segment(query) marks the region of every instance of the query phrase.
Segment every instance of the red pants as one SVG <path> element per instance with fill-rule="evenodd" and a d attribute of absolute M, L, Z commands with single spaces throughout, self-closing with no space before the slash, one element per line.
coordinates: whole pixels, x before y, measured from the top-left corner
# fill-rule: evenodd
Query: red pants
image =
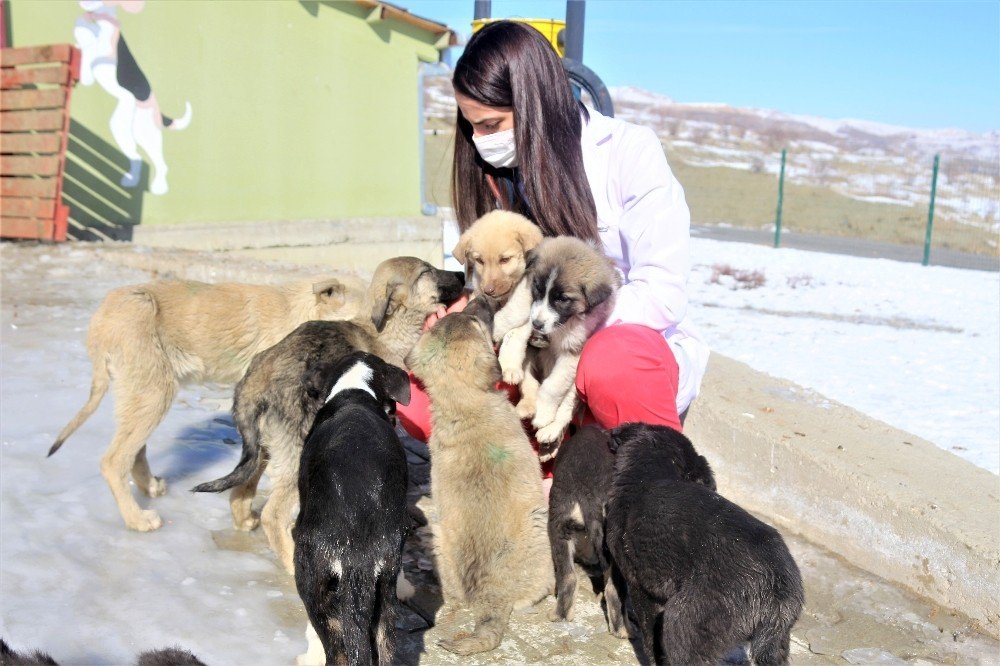
<path fill-rule="evenodd" d="M 603 428 L 610 429 L 624 423 L 637 422 L 668 426 L 677 430 L 682 430 L 676 407 L 676 396 L 678 388 L 678 367 L 672 352 L 660 332 L 640 325 L 622 324 L 604 328 L 593 335 L 584 346 L 576 377 L 576 389 L 588 409 L 583 422 L 595 422 Z M 397 417 L 408 433 L 416 439 L 427 442 L 431 429 L 429 400 L 421 385 L 411 378 L 411 399 L 409 405 L 397 407 Z M 512 401 L 516 401 L 516 391 L 511 386 Z"/>

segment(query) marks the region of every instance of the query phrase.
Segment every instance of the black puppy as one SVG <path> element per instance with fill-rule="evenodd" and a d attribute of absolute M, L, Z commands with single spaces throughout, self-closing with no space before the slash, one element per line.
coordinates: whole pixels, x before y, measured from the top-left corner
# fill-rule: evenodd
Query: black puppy
<path fill-rule="evenodd" d="M 788 664 L 790 632 L 805 601 L 799 570 L 779 533 L 715 492 L 715 481 L 707 462 L 681 433 L 666 427 L 629 423 L 611 431 L 611 450 L 616 451 L 615 472 L 606 521 L 606 538 L 615 566 L 624 576 L 647 656 L 658 664 L 717 664 L 731 648 L 749 643 L 750 656 L 756 665 Z"/>
<path fill-rule="evenodd" d="M 603 578 L 603 588 L 609 632 L 623 638 L 627 637 L 620 597 L 613 578 L 604 538 L 605 511 L 611 488 L 615 459 L 609 447 L 609 435 L 595 426 L 585 426 L 561 446 L 553 468 L 553 482 L 549 497 L 548 531 L 555 571 L 557 604 L 549 616 L 552 621 L 572 620 L 577 577 L 573 562 L 575 558 L 585 565 L 598 566 Z"/>
<path fill-rule="evenodd" d="M 294 530 L 295 581 L 310 621 L 322 644 L 328 664 L 344 658 L 351 664 L 392 663 L 397 578 L 401 569 L 401 553 L 409 525 L 406 497 L 408 461 L 388 415 L 397 402 L 407 405 L 411 396 L 407 373 L 371 354 L 359 352 L 346 357 L 332 367 L 317 366 L 306 380 L 310 387 L 325 386 L 326 402 L 318 413 L 303 448 L 299 469 L 300 512 Z"/>

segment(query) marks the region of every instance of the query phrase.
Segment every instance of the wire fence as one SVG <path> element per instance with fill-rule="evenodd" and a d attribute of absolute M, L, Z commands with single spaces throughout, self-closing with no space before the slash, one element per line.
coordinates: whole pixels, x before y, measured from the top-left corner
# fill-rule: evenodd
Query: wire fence
<path fill-rule="evenodd" d="M 852 248 L 859 254 L 978 269 L 1000 270 L 1000 164 L 991 159 L 976 159 L 944 152 L 922 160 L 897 156 L 837 154 L 818 151 L 775 148 L 774 152 L 753 157 L 748 164 L 734 166 L 732 159 L 718 165 L 706 164 L 702 157 L 697 165 L 671 158 L 671 165 L 685 189 L 694 223 L 755 231 L 772 236 L 774 245 L 845 251 Z"/>

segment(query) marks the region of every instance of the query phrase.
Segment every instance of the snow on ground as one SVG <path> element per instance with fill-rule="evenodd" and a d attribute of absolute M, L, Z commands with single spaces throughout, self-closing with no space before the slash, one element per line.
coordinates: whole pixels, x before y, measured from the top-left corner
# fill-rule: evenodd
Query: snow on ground
<path fill-rule="evenodd" d="M 715 352 L 740 360 L 765 373 L 792 381 L 903 430 L 909 431 L 994 473 L 1000 473 L 1000 274 L 949 268 L 692 238 L 689 314 Z M 712 281 L 715 266 L 763 274 L 764 284 L 751 290 L 724 276 Z M 457 241 L 457 230 L 446 224 L 444 246 L 451 249 Z M 461 268 L 453 258 L 449 266 Z"/>
<path fill-rule="evenodd" d="M 994 473 L 1000 472 L 1000 274 L 819 253 L 694 238 L 691 245 L 692 273 L 689 280 L 690 314 L 713 350 L 741 361 L 773 376 L 788 379 L 894 426 L 924 438 Z M 746 290 L 726 275 L 713 282 L 713 266 L 728 266 L 735 271 L 763 272 L 764 286 Z"/>
<path fill-rule="evenodd" d="M 188 493 L 190 487 L 228 472 L 238 459 L 237 436 L 227 413 L 229 388 L 198 387 L 185 390 L 150 439 L 148 454 L 153 471 L 168 478 L 168 495 L 139 502 L 160 512 L 166 525 L 152 535 L 126 531 L 98 467 L 114 428 L 111 396 L 52 459 L 44 457 L 56 434 L 86 400 L 91 373 L 84 346 L 86 324 L 103 295 L 112 288 L 149 279 L 149 275 L 97 260 L 94 251 L 65 246 L 27 251 L 4 245 L 0 318 L 0 633 L 17 648 L 41 648 L 65 664 L 132 663 L 138 651 L 177 644 L 191 649 L 209 664 L 286 664 L 305 649 L 303 612 L 290 578 L 280 572 L 259 531 L 248 536 L 231 530 L 227 497 Z M 691 314 L 713 349 L 775 376 L 787 378 L 935 443 L 997 473 L 1000 463 L 1000 280 L 996 274 L 697 239 L 692 239 Z M 723 264 L 736 271 L 763 272 L 765 284 L 755 289 L 732 289 L 741 283 L 723 273 Z"/>

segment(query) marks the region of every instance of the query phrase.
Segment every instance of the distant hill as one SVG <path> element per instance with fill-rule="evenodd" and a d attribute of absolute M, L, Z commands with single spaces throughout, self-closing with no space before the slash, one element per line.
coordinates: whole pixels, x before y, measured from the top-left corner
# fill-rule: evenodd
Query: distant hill
<path fill-rule="evenodd" d="M 893 218 L 890 207 L 906 210 L 895 217 L 906 218 L 907 239 L 884 238 L 912 243 L 920 234 L 920 218 L 925 223 L 934 154 L 942 155 L 936 202 L 937 218 L 966 229 L 966 234 L 979 230 L 979 242 L 996 250 L 1000 224 L 1000 131 L 977 133 L 956 129 L 920 129 L 892 126 L 864 120 L 837 120 L 719 104 L 680 103 L 666 96 L 633 87 L 610 88 L 617 117 L 652 128 L 660 137 L 672 166 L 687 189 L 698 186 L 687 181 L 706 181 L 704 172 L 695 172 L 685 167 L 713 168 L 711 181 L 720 190 L 738 191 L 744 201 L 765 182 L 720 171 L 726 169 L 771 176 L 778 174 L 781 148 L 787 148 L 786 183 L 807 188 L 814 199 L 820 189 L 854 201 L 872 204 L 870 222 L 830 222 L 847 227 L 875 226 Z M 453 123 L 455 108 L 450 82 L 446 75 L 426 78 L 425 110 L 430 126 L 444 128 Z M 749 217 L 762 225 L 775 214 L 773 185 L 748 206 L 762 209 Z M 706 192 L 706 204 L 699 209 L 710 216 L 709 222 L 729 221 L 737 202 L 715 215 Z M 835 208 L 841 217 L 856 216 L 854 203 L 823 204 L 824 212 Z"/>

